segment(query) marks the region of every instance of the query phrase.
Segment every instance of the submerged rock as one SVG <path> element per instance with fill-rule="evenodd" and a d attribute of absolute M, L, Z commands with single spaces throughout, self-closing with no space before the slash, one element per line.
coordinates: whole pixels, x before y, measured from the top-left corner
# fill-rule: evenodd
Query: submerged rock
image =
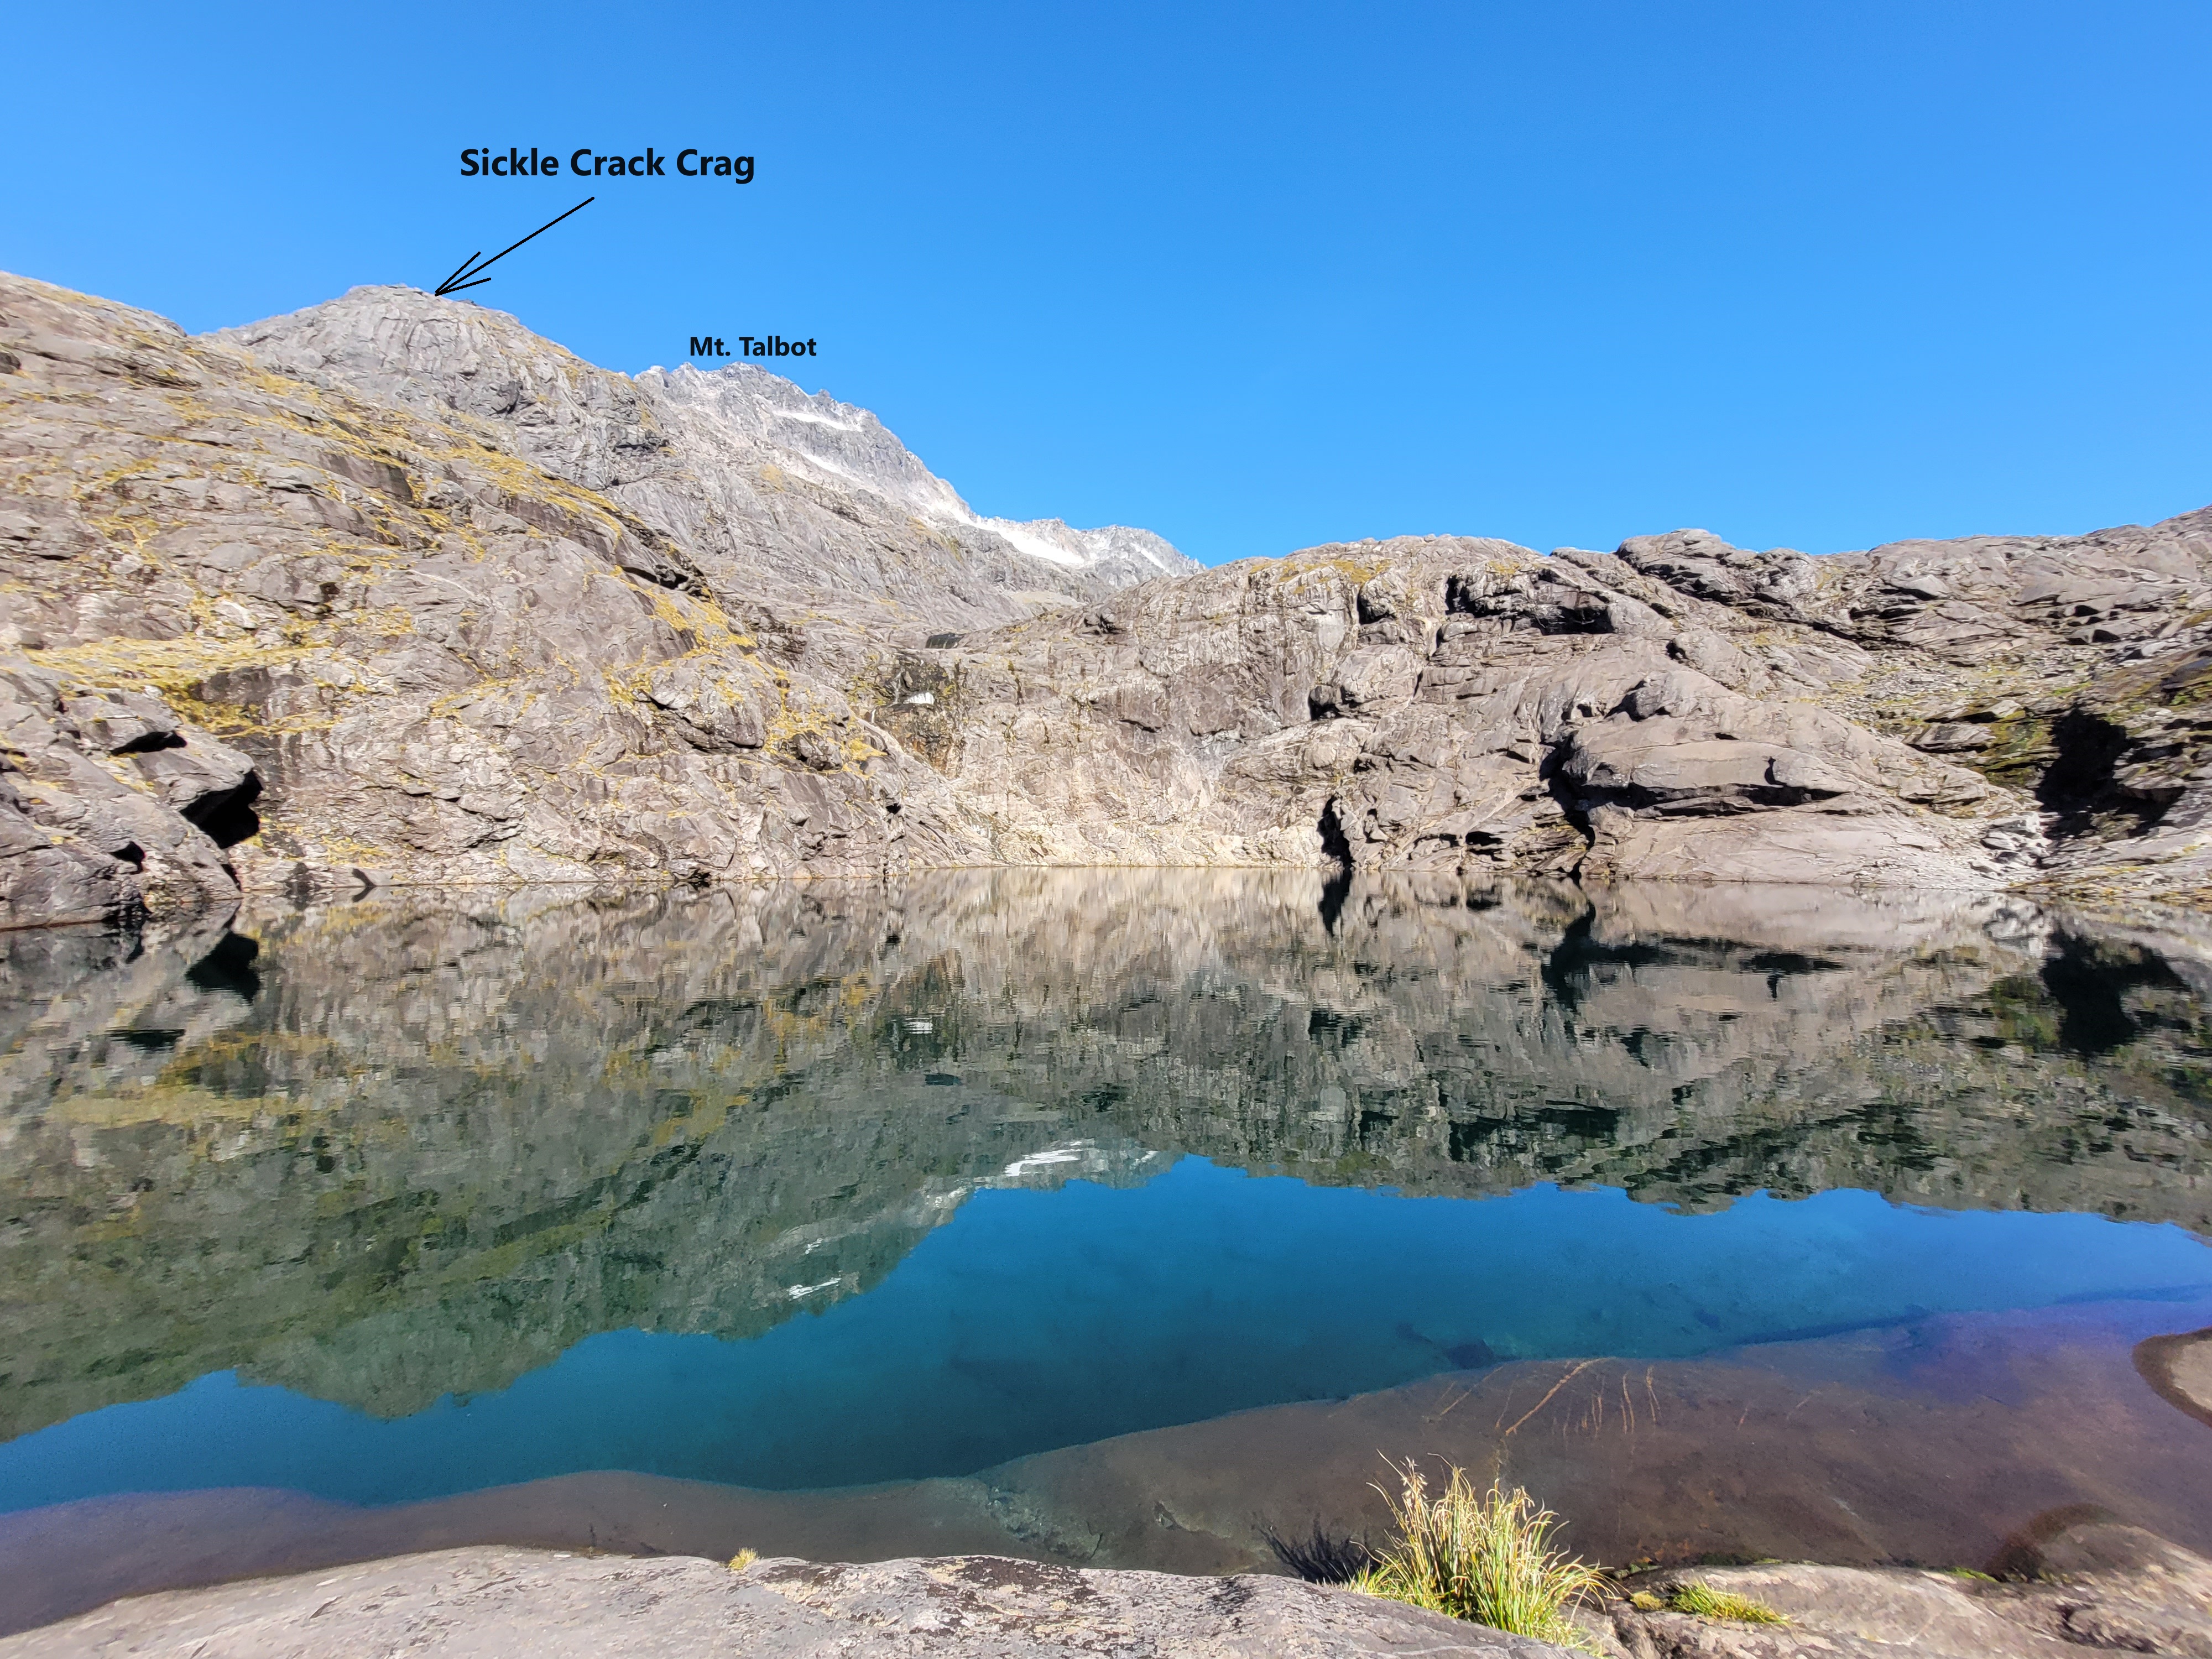
<path fill-rule="evenodd" d="M 2172 1405 L 2212 1427 L 2212 1330 L 2154 1337 L 2138 1345 L 2134 1356 L 2137 1370 L 2148 1382 Z"/>

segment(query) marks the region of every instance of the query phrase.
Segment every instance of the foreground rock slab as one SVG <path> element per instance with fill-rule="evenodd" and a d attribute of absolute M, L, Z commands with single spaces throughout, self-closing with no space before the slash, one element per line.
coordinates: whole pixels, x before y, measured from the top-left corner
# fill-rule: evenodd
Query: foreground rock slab
<path fill-rule="evenodd" d="M 74 1620 L 0 1641 L 0 1659 L 188 1653 L 200 1659 L 348 1659 L 374 1654 L 531 1656 L 531 1659 L 742 1654 L 754 1659 L 801 1656 L 962 1656 L 963 1659 L 1042 1659 L 1061 1655 L 1172 1656 L 1182 1659 L 1364 1659 L 1364 1656 L 1428 1656 L 1437 1659 L 1553 1659 L 1567 1650 L 1351 1594 L 1261 1575 L 1208 1580 L 1143 1572 L 1079 1571 L 982 1555 L 845 1566 L 770 1559 L 739 1573 L 707 1559 L 594 1558 L 514 1549 L 472 1548 L 415 1555 L 338 1571 L 128 1600 Z"/>

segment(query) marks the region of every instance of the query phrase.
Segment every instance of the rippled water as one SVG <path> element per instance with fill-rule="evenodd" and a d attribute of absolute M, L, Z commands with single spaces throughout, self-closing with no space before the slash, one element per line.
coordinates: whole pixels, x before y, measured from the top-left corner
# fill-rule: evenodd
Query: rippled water
<path fill-rule="evenodd" d="M 1243 872 L 1007 872 L 696 894 L 426 894 L 243 915 L 225 927 L 143 942 L 71 932 L 0 936 L 0 1510 L 129 1492 L 261 1486 L 376 1504 L 601 1468 L 787 1489 L 967 1474 L 1051 1448 L 1547 1358 L 1675 1358 L 1956 1313 L 2211 1299 L 2212 973 L 2188 943 L 1997 902 L 1874 901 L 1808 890 L 1494 889 Z"/>

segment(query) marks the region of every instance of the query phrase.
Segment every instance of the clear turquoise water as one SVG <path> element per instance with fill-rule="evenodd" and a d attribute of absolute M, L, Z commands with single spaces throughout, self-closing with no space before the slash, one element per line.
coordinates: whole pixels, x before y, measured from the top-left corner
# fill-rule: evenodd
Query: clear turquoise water
<path fill-rule="evenodd" d="M 0 1446 L 0 1504 L 15 1509 L 111 1492 L 255 1484 L 378 1504 L 582 1470 L 623 1469 L 766 1487 L 815 1487 L 971 1472 L 1030 1452 L 1272 1403 L 1346 1395 L 1489 1358 L 1578 1355 L 1670 1356 L 1951 1311 L 2212 1293 L 2212 1250 L 2182 1228 L 2085 1216 L 1932 1211 L 1843 1189 L 1792 1202 L 1754 1195 L 1716 1213 L 1682 1214 L 1606 1189 L 1533 1188 L 1489 1199 L 1416 1198 L 1247 1176 L 1191 1157 L 1138 1186 L 975 1193 L 872 1290 L 744 1340 L 619 1330 L 591 1336 L 503 1389 L 387 1420 L 222 1371 L 163 1398 L 99 1409 Z"/>

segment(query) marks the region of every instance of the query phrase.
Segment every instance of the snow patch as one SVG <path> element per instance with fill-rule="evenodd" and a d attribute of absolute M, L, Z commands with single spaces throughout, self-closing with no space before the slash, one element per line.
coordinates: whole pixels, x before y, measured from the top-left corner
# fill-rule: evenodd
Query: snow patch
<path fill-rule="evenodd" d="M 1001 1179 L 1018 1179 L 1046 1168 L 1084 1162 L 1091 1143 L 1081 1140 L 1070 1146 L 1050 1148 L 1023 1157 L 1008 1164 L 1003 1171 Z"/>

